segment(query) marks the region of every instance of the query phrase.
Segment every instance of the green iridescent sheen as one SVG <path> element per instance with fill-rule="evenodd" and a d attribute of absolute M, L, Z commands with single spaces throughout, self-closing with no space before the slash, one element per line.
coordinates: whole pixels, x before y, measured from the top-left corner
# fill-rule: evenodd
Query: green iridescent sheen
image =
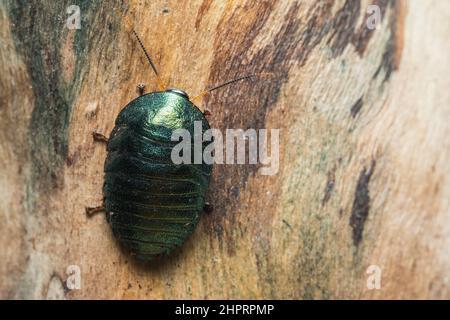
<path fill-rule="evenodd" d="M 174 164 L 171 159 L 172 148 L 179 142 L 170 140 L 173 130 L 183 128 L 189 131 L 192 138 L 194 134 L 194 121 L 201 121 L 203 132 L 210 127 L 202 112 L 185 97 L 174 92 L 156 92 L 144 95 L 132 101 L 122 110 L 117 119 L 108 143 L 108 153 L 105 164 L 104 203 L 108 219 L 114 234 L 121 243 L 135 253 L 137 257 L 143 260 L 151 260 L 157 256 L 170 253 L 177 247 L 183 244 L 188 236 L 193 232 L 204 206 L 204 195 L 208 187 L 212 166 L 205 164 Z"/>

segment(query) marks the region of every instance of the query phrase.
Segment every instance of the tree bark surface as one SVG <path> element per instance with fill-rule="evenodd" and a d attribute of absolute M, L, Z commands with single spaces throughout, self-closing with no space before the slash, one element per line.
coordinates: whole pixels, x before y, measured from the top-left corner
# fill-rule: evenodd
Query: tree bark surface
<path fill-rule="evenodd" d="M 0 298 L 128 298 L 151 299 L 284 298 L 295 299 L 328 298 L 450 298 L 450 89 L 450 1 L 371 1 L 211 1 L 79 1 L 81 29 L 67 28 L 69 1 L 8 1 L 0 3 Z M 93 130 L 109 135 L 120 109 L 137 96 L 136 85 L 145 82 L 147 91 L 156 91 L 158 85 L 131 31 L 134 27 L 153 58 L 164 82 L 195 95 L 208 87 L 244 75 L 261 73 L 270 75 L 231 85 L 206 96 L 199 106 L 211 110 L 210 125 L 223 131 L 228 128 L 280 129 L 279 172 L 272 176 L 261 175 L 258 165 L 215 165 L 207 198 L 214 206 L 214 212 L 203 215 L 197 228 L 185 245 L 172 256 L 151 266 L 138 263 L 118 246 L 103 215 L 87 219 L 84 208 L 101 204 L 105 147 L 91 139 Z M 382 16 L 375 30 L 367 28 L 368 5 L 378 5 Z M 79 266 L 82 288 L 72 290 L 67 284 L 69 266 Z M 378 271 L 381 278 L 380 289 L 369 289 Z"/>

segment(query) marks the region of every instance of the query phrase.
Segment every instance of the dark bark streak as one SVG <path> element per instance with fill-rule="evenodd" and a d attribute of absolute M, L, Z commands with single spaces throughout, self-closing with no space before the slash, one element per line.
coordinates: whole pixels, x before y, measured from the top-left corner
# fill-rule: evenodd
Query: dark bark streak
<path fill-rule="evenodd" d="M 247 60 L 248 54 L 248 48 L 252 47 L 262 29 L 266 24 L 272 10 L 274 3 L 262 2 L 255 2 L 248 5 L 254 8 L 241 7 L 235 10 L 230 18 L 221 22 L 215 44 L 215 58 L 209 83 L 219 83 L 227 79 L 232 79 L 240 75 L 260 73 L 272 73 L 277 75 L 266 81 L 262 79 L 237 84 L 216 92 L 211 96 L 208 104 L 214 116 L 211 122 L 213 126 L 222 130 L 229 128 L 250 128 L 259 129 L 265 127 L 265 120 L 268 110 L 277 101 L 281 86 L 288 81 L 288 73 L 292 65 L 298 58 L 300 48 L 298 39 L 300 34 L 299 4 L 293 3 L 285 17 L 284 23 L 275 35 L 271 44 L 264 47 Z M 212 192 L 209 199 L 214 199 L 215 209 L 214 217 L 211 222 L 211 230 L 224 230 L 218 227 L 226 218 L 233 227 L 237 219 L 236 214 L 226 214 L 232 212 L 236 212 L 239 207 L 239 198 L 240 190 L 245 188 L 248 177 L 256 173 L 258 165 L 247 165 L 243 166 L 229 165 L 225 166 L 216 166 L 214 170 L 210 188 Z M 227 249 L 230 255 L 234 254 L 235 238 L 229 228 L 230 231 L 215 233 L 221 241 L 224 235 Z M 256 10 L 259 14 L 251 15 L 254 20 L 249 23 L 243 19 L 247 10 Z M 217 111 L 213 106 L 224 106 Z M 229 181 L 225 186 L 222 181 Z M 241 26 L 245 22 L 245 29 Z"/>
<path fill-rule="evenodd" d="M 351 108 L 350 111 L 352 117 L 355 118 L 360 111 L 364 103 L 363 98 L 362 96 L 361 98 L 359 98 Z"/>
<path fill-rule="evenodd" d="M 373 77 L 374 79 L 378 77 L 381 73 L 381 71 L 384 71 L 383 83 L 389 80 L 393 71 L 397 70 L 398 67 L 395 62 L 396 48 L 396 41 L 395 36 L 391 35 L 391 36 L 386 44 L 380 65 L 379 66 Z"/>
<path fill-rule="evenodd" d="M 70 100 L 67 92 L 60 80 L 60 64 L 59 47 L 61 46 L 64 27 L 63 23 L 58 23 L 56 18 L 65 12 L 65 5 L 56 5 L 51 8 L 37 2 L 33 4 L 14 2 L 10 2 L 10 18 L 12 25 L 12 31 L 17 49 L 22 55 L 27 65 L 35 98 L 35 105 L 32 112 L 29 130 L 30 152 L 33 171 L 33 180 L 39 179 L 40 184 L 55 188 L 58 184 L 59 171 L 67 154 L 67 133 L 70 110 Z M 60 28 L 54 28 L 57 24 L 61 24 Z"/>
<path fill-rule="evenodd" d="M 354 200 L 349 223 L 352 230 L 352 234 L 353 242 L 355 246 L 359 246 L 362 240 L 365 223 L 369 214 L 371 197 L 370 199 L 369 185 L 371 178 L 375 168 L 376 163 L 374 159 L 368 172 L 365 166 L 360 173 L 355 192 Z"/>
<path fill-rule="evenodd" d="M 330 30 L 332 30 L 332 34 L 328 41 L 328 43 L 333 53 L 333 57 L 335 58 L 341 55 L 350 42 L 352 44 L 353 39 L 357 39 L 354 34 L 360 11 L 360 7 L 361 5 L 360 1 L 347 0 L 343 7 L 337 12 L 334 18 L 330 20 L 331 22 Z M 359 42 L 355 43 L 358 45 Z"/>
<path fill-rule="evenodd" d="M 35 103 L 31 116 L 28 132 L 29 147 L 31 158 L 31 183 L 36 192 L 40 189 L 44 192 L 56 189 L 62 185 L 63 177 L 62 171 L 68 156 L 69 123 L 72 110 L 72 104 L 81 86 L 82 73 L 87 71 L 86 60 L 90 58 L 94 38 L 100 34 L 105 34 L 112 39 L 118 27 L 120 16 L 109 18 L 110 14 L 105 11 L 98 10 L 100 5 L 90 1 L 79 1 L 82 25 L 81 29 L 75 30 L 75 36 L 73 46 L 76 59 L 73 78 L 67 83 L 62 74 L 63 67 L 61 56 L 61 48 L 64 44 L 69 30 L 66 26 L 66 20 L 69 16 L 65 11 L 72 3 L 68 2 L 10 1 L 7 6 L 14 40 L 17 51 L 21 54 L 28 70 L 35 99 Z M 91 32 L 95 28 L 104 28 L 111 32 Z M 105 15 L 102 19 L 96 20 L 96 14 Z M 111 9 L 119 4 L 109 4 Z M 106 48 L 95 48 L 99 52 Z M 108 38 L 107 43 L 114 42 Z M 97 26 L 96 22 L 100 22 L 101 26 Z"/>
<path fill-rule="evenodd" d="M 278 99 L 281 88 L 288 80 L 289 71 L 293 65 L 304 65 L 311 53 L 326 39 L 334 58 L 339 57 L 348 45 L 353 45 L 360 56 L 364 55 L 369 42 L 375 31 L 366 29 L 366 18 L 357 26 L 361 10 L 360 1 L 348 0 L 337 13 L 333 14 L 333 1 L 314 2 L 307 10 L 306 21 L 302 21 L 300 17 L 300 3 L 294 2 L 285 16 L 282 24 L 270 43 L 251 56 L 248 49 L 253 47 L 257 37 L 267 22 L 274 5 L 266 2 L 256 2 L 236 9 L 230 17 L 226 17 L 220 22 L 215 43 L 215 54 L 208 83 L 218 83 L 246 74 L 273 73 L 274 77 L 267 81 L 260 79 L 252 83 L 244 82 L 225 88 L 206 98 L 206 103 L 213 114 L 211 124 L 218 129 L 233 128 L 264 128 L 267 115 Z M 231 193 L 232 187 L 240 189 L 245 187 L 249 176 L 254 175 L 259 167 L 251 164 L 244 166 L 216 166 L 212 179 L 209 198 L 214 200 L 216 210 L 212 222 L 212 230 L 217 229 L 213 226 L 221 223 L 226 218 L 233 226 L 236 218 L 234 213 L 240 206 Z M 387 13 L 393 2 L 385 0 L 380 0 L 375 2 L 380 6 L 382 13 Z M 395 23 L 395 12 L 388 16 L 390 24 Z M 252 16 L 244 15 L 248 10 L 258 12 Z M 234 240 L 230 237 L 227 242 L 231 244 Z M 353 111 L 355 115 L 359 111 L 356 107 Z M 249 17 L 254 17 L 252 21 L 248 21 Z"/>
<path fill-rule="evenodd" d="M 390 35 L 389 39 L 386 43 L 383 54 L 381 62 L 378 69 L 374 74 L 373 79 L 377 78 L 381 73 L 381 71 L 384 71 L 383 82 L 387 82 L 390 78 L 393 72 L 397 70 L 399 66 L 403 47 L 403 25 L 404 5 L 402 1 L 398 0 L 396 1 L 392 1 L 389 3 L 391 8 L 389 25 L 390 31 Z"/>
<path fill-rule="evenodd" d="M 322 206 L 323 206 L 330 200 L 335 184 L 335 177 L 336 167 L 333 168 L 333 169 L 328 172 L 326 184 L 324 192 L 324 196 L 322 200 Z"/>

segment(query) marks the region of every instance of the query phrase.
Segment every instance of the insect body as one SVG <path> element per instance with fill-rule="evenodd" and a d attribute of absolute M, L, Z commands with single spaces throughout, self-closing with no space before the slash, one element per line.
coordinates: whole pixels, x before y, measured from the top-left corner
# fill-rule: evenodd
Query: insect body
<path fill-rule="evenodd" d="M 147 261 L 164 254 L 168 254 L 184 243 L 186 239 L 193 231 L 205 206 L 204 196 L 208 187 L 212 166 L 201 161 L 198 165 L 194 160 L 188 163 L 175 164 L 172 160 L 173 147 L 179 142 L 170 140 L 175 129 L 186 129 L 191 137 L 195 136 L 195 123 L 201 123 L 201 134 L 210 128 L 209 124 L 204 115 L 192 102 L 184 91 L 177 89 L 165 89 L 155 67 L 137 34 L 133 31 L 147 58 L 157 78 L 161 91 L 143 95 L 144 86 L 138 86 L 141 96 L 132 101 L 122 110 L 117 118 L 109 139 L 98 133 L 94 133 L 94 139 L 107 142 L 107 157 L 105 163 L 105 180 L 103 188 L 104 199 L 103 206 L 85 209 L 89 215 L 101 211 L 106 211 L 107 219 L 111 226 L 114 234 L 121 244 L 130 249 L 139 259 Z M 202 92 L 197 98 L 232 83 L 252 77 L 244 76 L 227 82 Z M 191 142 L 191 156 L 195 159 L 195 152 L 199 152 L 195 144 Z M 208 142 L 204 142 L 201 149 L 202 154 Z"/>
<path fill-rule="evenodd" d="M 177 142 L 171 141 L 172 131 L 178 129 L 186 129 L 194 137 L 194 121 L 201 121 L 203 131 L 209 129 L 209 125 L 202 112 L 190 102 L 187 96 L 181 92 L 170 89 L 164 92 L 157 92 L 144 95 L 130 102 L 118 116 L 107 146 L 108 155 L 105 164 L 104 204 L 108 219 L 114 234 L 121 242 L 143 260 L 150 260 L 160 254 L 169 253 L 176 247 L 182 244 L 192 232 L 197 223 L 204 206 L 204 194 L 207 189 L 212 166 L 205 164 L 174 164 L 171 159 L 172 149 Z"/>

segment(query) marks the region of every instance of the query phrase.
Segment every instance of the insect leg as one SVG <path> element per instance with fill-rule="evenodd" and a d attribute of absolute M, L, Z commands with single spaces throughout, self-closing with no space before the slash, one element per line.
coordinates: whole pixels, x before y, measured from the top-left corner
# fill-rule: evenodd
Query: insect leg
<path fill-rule="evenodd" d="M 94 133 L 92 133 L 94 141 L 96 141 L 106 143 L 108 142 L 108 138 L 102 134 L 98 132 L 94 131 L 92 132 Z"/>
<path fill-rule="evenodd" d="M 137 86 L 137 90 L 139 94 L 139 96 L 142 96 L 145 92 L 145 84 L 141 83 L 140 82 Z"/>
<path fill-rule="evenodd" d="M 103 205 L 95 207 L 87 207 L 85 208 L 86 212 L 86 215 L 89 217 L 91 217 L 97 213 L 104 212 L 105 212 L 105 209 Z"/>

